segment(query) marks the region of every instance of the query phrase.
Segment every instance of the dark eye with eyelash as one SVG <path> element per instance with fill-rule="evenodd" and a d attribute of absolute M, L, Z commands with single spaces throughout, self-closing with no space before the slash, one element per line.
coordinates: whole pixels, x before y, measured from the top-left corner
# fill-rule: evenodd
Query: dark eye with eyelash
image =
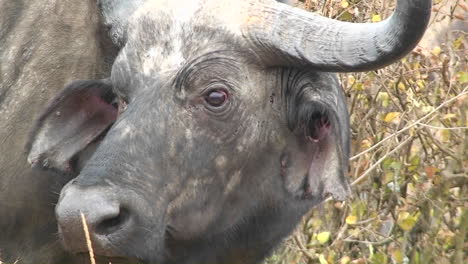
<path fill-rule="evenodd" d="M 217 108 L 221 107 L 227 103 L 229 95 L 227 91 L 223 89 L 211 89 L 204 97 L 205 102 L 211 107 Z"/>

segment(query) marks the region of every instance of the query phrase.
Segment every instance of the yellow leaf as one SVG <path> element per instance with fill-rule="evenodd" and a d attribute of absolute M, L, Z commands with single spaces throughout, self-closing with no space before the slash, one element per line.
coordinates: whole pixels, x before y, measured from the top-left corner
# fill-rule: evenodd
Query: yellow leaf
<path fill-rule="evenodd" d="M 424 80 L 418 80 L 416 83 L 420 89 L 424 89 L 425 85 L 425 84 Z"/>
<path fill-rule="evenodd" d="M 410 215 L 410 213 L 406 211 L 403 211 L 399 213 L 398 218 L 399 219 L 408 218 Z"/>
<path fill-rule="evenodd" d="M 354 84 L 356 80 L 354 76 L 352 75 L 348 75 L 347 79 L 348 78 L 349 85 L 353 85 Z"/>
<path fill-rule="evenodd" d="M 398 86 L 398 89 L 402 91 L 406 91 L 406 87 L 404 83 L 400 82 L 399 81 L 397 88 Z"/>
<path fill-rule="evenodd" d="M 415 197 L 416 197 L 417 193 L 417 190 L 412 183 L 409 183 L 407 186 L 407 194 L 411 195 Z"/>
<path fill-rule="evenodd" d="M 324 244 L 328 242 L 330 238 L 330 232 L 322 232 L 317 235 L 317 240 L 322 244 Z"/>
<path fill-rule="evenodd" d="M 357 82 L 359 83 L 356 83 L 352 86 L 353 90 L 358 91 L 363 91 L 364 89 L 363 83 Z"/>
<path fill-rule="evenodd" d="M 375 14 L 374 16 L 373 14 L 371 21 L 374 22 L 380 22 L 381 20 L 381 16 L 379 14 Z"/>
<path fill-rule="evenodd" d="M 322 253 L 321 255 L 320 253 L 319 258 L 320 264 L 328 264 L 328 262 Z"/>
<path fill-rule="evenodd" d="M 366 139 L 365 139 L 361 141 L 361 149 L 364 149 L 362 150 L 370 148 L 372 145 L 370 141 Z"/>
<path fill-rule="evenodd" d="M 389 98 L 390 98 L 389 94 L 385 92 L 379 92 L 377 97 L 377 101 L 378 100 L 382 102 L 382 106 L 384 107 L 388 107 L 388 106 L 390 102 Z"/>
<path fill-rule="evenodd" d="M 350 5 L 349 4 L 346 0 L 342 0 L 344 1 L 341 1 L 341 6 L 342 8 L 346 8 Z"/>
<path fill-rule="evenodd" d="M 377 96 L 377 99 L 381 101 L 388 100 L 389 96 L 390 95 L 386 92 L 379 92 Z"/>
<path fill-rule="evenodd" d="M 351 258 L 347 256 L 344 256 L 344 257 L 340 259 L 340 264 L 349 264 L 351 260 Z"/>
<path fill-rule="evenodd" d="M 387 114 L 384 119 L 385 122 L 389 123 L 393 121 L 395 119 L 400 116 L 400 113 L 398 112 L 391 112 L 387 113 Z"/>
<path fill-rule="evenodd" d="M 435 56 L 439 56 L 441 52 L 441 50 L 440 46 L 436 46 L 432 51 L 432 52 Z"/>
<path fill-rule="evenodd" d="M 401 228 L 406 231 L 410 231 L 415 225 L 417 221 L 418 216 L 416 215 L 413 216 L 409 214 L 411 213 L 405 212 L 400 212 L 398 216 L 397 224 Z"/>
<path fill-rule="evenodd" d="M 408 219 L 404 219 L 398 222 L 398 224 L 402 229 L 406 231 L 410 231 L 414 226 L 416 223 L 416 219 L 412 218 L 406 218 Z"/>
<path fill-rule="evenodd" d="M 452 113 L 447 113 L 449 114 L 445 114 L 442 118 L 442 120 L 456 120 L 457 118 L 456 114 Z"/>
<path fill-rule="evenodd" d="M 347 224 L 352 225 L 356 224 L 357 222 L 357 217 L 353 215 L 349 215 L 345 220 Z"/>
<path fill-rule="evenodd" d="M 391 254 L 393 258 L 396 263 L 403 263 L 404 259 L 404 256 L 400 249 L 395 249 L 397 250 L 394 250 Z"/>

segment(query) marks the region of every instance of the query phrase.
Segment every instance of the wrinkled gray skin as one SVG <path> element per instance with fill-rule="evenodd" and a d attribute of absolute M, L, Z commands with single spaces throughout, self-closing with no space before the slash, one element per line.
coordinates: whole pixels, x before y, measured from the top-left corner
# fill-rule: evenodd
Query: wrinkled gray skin
<path fill-rule="evenodd" d="M 327 49 L 307 50 L 317 44 L 309 43 L 312 38 L 323 45 L 320 35 L 333 36 L 351 26 L 325 26 L 327 34 L 303 31 L 317 36 L 295 41 L 287 38 L 297 35 L 300 29 L 283 29 L 284 25 L 309 14 L 269 0 L 245 1 L 149 1 L 139 8 L 143 1 L 101 1 L 99 5 L 104 16 L 100 23 L 95 4 L 90 2 L 69 4 L 62 1 L 49 5 L 0 1 L 0 15 L 2 56 L 0 121 L 7 126 L 0 127 L 1 153 L 12 153 L 0 156 L 0 228 L 7 231 L 0 238 L 0 257 L 9 262 L 19 259 L 24 263 L 83 263 L 87 257 L 81 215 L 86 218 L 95 254 L 101 262 L 192 263 L 258 263 L 290 232 L 308 210 L 329 195 L 341 200 L 350 193 L 345 177 L 349 148 L 349 126 L 345 100 L 335 75 L 316 70 L 354 71 L 381 67 L 401 57 L 415 45 L 425 27 L 425 21 L 403 26 L 409 33 L 396 30 L 393 23 L 359 27 L 376 43 L 368 43 L 369 52 L 363 53 L 362 35 L 357 38 L 332 38 L 329 42 L 345 41 L 351 49 L 331 46 Z M 120 50 L 108 76 L 107 62 L 112 62 L 113 49 L 106 40 L 100 25 L 105 25 L 113 42 Z M 207 95 L 227 94 L 221 106 L 211 106 Z M 19 151 L 31 130 L 26 157 L 36 170 L 27 168 L 25 155 Z M 421 0 L 417 4 L 424 14 L 431 2 Z M 379 33 L 394 33 L 389 42 L 378 38 Z M 73 79 L 97 79 L 73 82 L 58 93 L 58 88 Z M 314 16 L 307 28 L 320 27 Z M 60 191 L 60 196 L 55 211 L 57 222 L 53 216 L 53 207 Z M 396 12 L 414 18 L 414 13 L 403 11 Z M 409 5 L 400 1 L 398 6 L 409 9 Z M 281 16 L 286 22 L 269 20 Z"/>

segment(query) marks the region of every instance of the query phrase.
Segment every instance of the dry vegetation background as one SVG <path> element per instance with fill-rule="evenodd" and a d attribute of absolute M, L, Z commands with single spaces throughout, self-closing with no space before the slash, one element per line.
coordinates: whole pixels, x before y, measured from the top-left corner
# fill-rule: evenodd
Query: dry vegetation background
<path fill-rule="evenodd" d="M 468 224 L 467 201 L 468 141 L 467 137 L 468 89 L 466 24 L 467 0 L 434 0 L 433 17 L 427 34 L 421 44 L 406 58 L 384 69 L 371 72 L 339 75 L 347 95 L 352 125 L 352 155 L 349 173 L 349 178 L 353 185 L 353 197 L 345 202 L 327 202 L 311 211 L 295 232 L 265 264 L 305 264 L 309 263 L 332 264 L 391 264 L 468 263 L 468 247 L 467 234 Z M 391 14 L 396 1 L 378 0 L 302 0 L 296 5 L 331 18 L 355 22 L 377 22 Z"/>

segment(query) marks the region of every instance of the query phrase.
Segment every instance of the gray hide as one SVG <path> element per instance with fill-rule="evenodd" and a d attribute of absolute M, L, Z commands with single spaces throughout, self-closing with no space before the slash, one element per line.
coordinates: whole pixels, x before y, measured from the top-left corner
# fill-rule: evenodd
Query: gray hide
<path fill-rule="evenodd" d="M 112 54 L 106 55 L 103 50 L 112 51 L 107 45 L 111 42 L 99 43 L 97 36 L 105 36 L 106 32 L 101 32 L 97 5 L 92 1 L 50 0 L 52 1 L 0 0 L 0 260 L 13 264 L 17 259 L 22 263 L 71 263 L 64 260 L 65 254 L 57 240 L 54 207 L 63 184 L 70 179 L 59 175 L 32 170 L 26 159 L 24 148 L 34 120 L 47 107 L 47 102 L 71 80 L 83 78 L 101 78 L 109 74 L 109 66 L 104 60 L 112 60 Z"/>

